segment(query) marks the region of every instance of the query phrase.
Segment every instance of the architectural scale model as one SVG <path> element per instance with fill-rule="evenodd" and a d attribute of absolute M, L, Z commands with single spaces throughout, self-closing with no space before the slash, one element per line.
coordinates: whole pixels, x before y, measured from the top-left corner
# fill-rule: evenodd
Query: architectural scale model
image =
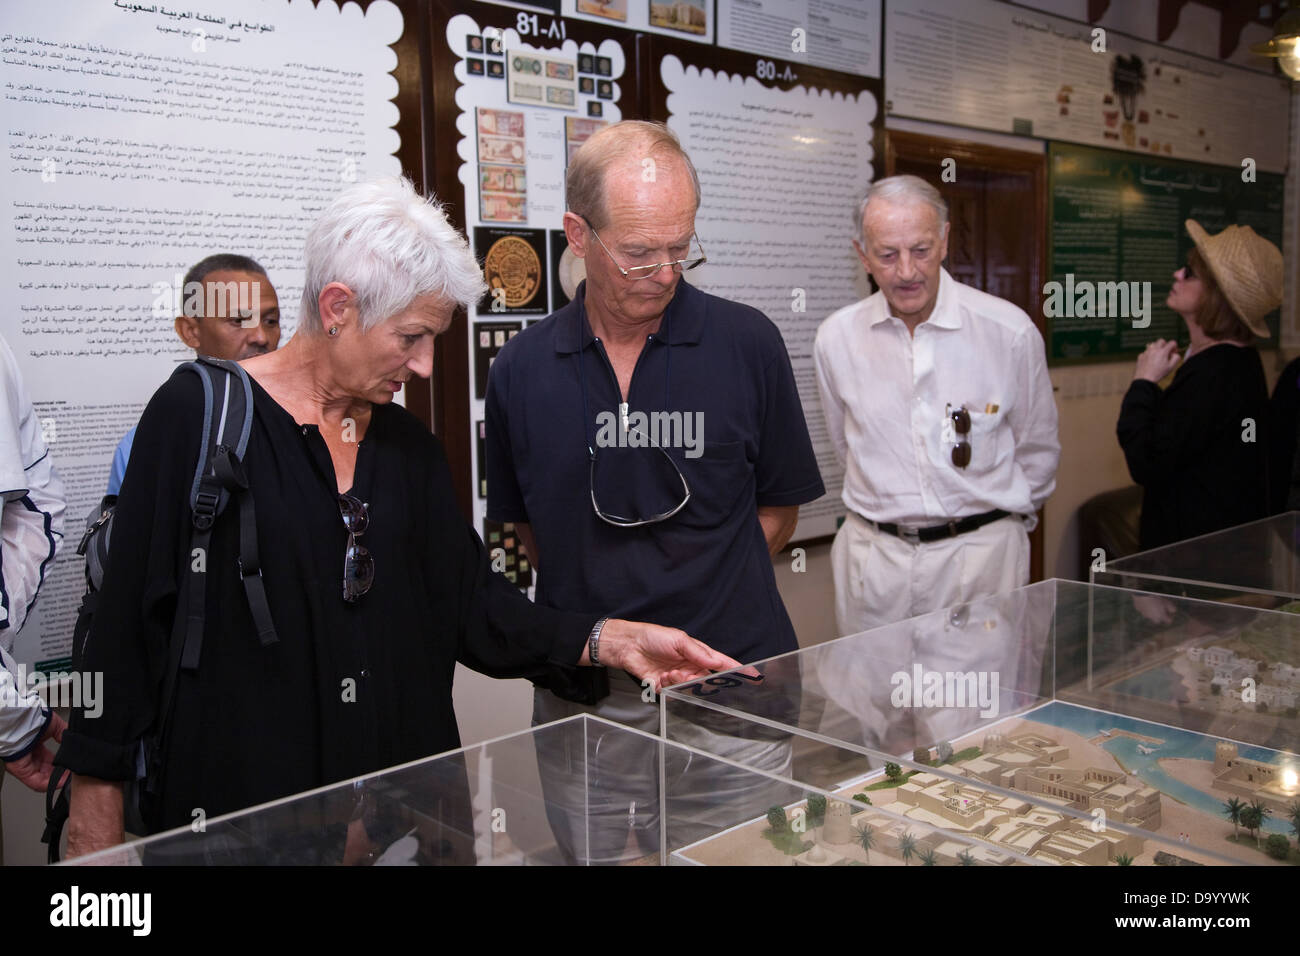
<path fill-rule="evenodd" d="M 1123 711 L 1182 726 L 1206 725 L 1227 714 L 1243 721 L 1236 733 L 1284 749 L 1300 732 L 1300 666 L 1286 618 L 1270 614 L 1231 633 L 1208 634 L 1170 648 L 1156 660 L 1147 661 L 1135 670 L 1120 669 L 1104 689 L 1124 696 Z M 1300 602 L 1281 609 L 1300 613 Z M 1170 707 L 1180 716 L 1171 718 Z"/>
<path fill-rule="evenodd" d="M 1144 850 L 1142 838 L 1092 824 L 1102 816 L 1084 819 L 930 773 L 919 773 L 894 790 L 895 802 L 879 804 L 882 810 L 966 834 L 1011 851 L 1055 863 L 1107 864 L 1121 857 L 1135 858 Z M 1087 812 L 1101 808 L 1107 819 L 1153 830 L 1160 828 L 1160 793 L 1121 771 L 1090 766 L 1082 769 L 1067 769 L 1060 765 L 1069 757 L 1069 749 L 1040 733 L 1024 733 L 1008 737 L 996 733 L 985 736 L 980 756 L 951 764 L 953 770 L 972 779 L 1045 799 L 1049 803 Z"/>
<path fill-rule="evenodd" d="M 1238 755 L 1238 748 L 1235 744 L 1221 741 L 1216 744 L 1213 777 L 1213 788 L 1242 795 L 1270 806 L 1289 815 L 1293 806 L 1300 798 L 1300 774 L 1295 767 L 1242 758 Z"/>
<path fill-rule="evenodd" d="M 1267 835 L 1278 840 L 1300 797 L 1293 755 L 1273 753 L 1271 761 L 1241 756 L 1236 745 L 1207 737 L 1058 702 L 1000 724 L 997 731 L 912 754 L 942 764 L 934 769 L 882 775 L 879 771 L 837 790 L 838 800 L 813 797 L 817 811 L 806 819 L 807 833 L 793 823 L 805 818 L 804 806 L 768 808 L 767 815 L 679 851 L 683 858 L 702 863 L 732 865 L 1003 865 L 1034 862 L 1058 865 L 1179 865 L 1223 862 L 1205 851 L 1245 863 L 1276 864 L 1252 838 L 1236 839 L 1237 822 L 1224 815 L 1224 794 L 1240 794 L 1274 808 Z M 1158 840 L 1119 830 L 1117 824 L 1162 837 Z"/>

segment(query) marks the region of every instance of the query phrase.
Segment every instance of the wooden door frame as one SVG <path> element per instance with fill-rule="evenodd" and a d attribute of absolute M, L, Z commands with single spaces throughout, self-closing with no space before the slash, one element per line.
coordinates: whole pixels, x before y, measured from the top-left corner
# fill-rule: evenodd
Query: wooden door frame
<path fill-rule="evenodd" d="M 935 172 L 931 180 L 939 183 L 945 159 L 954 160 L 958 177 L 964 162 L 982 168 L 1030 175 L 1033 185 L 1031 216 L 1036 225 L 1032 237 L 1033 253 L 1029 266 L 1029 286 L 1031 290 L 1042 288 L 1047 268 L 1047 161 L 1045 149 L 1036 153 L 897 130 L 885 129 L 885 176 L 894 176 L 899 160 L 921 164 L 932 164 Z M 1039 522 L 1030 536 L 1030 582 L 1042 580 L 1044 564 L 1043 510 L 1039 509 Z M 1027 311 L 1046 343 L 1047 331 L 1039 297 L 1035 297 Z"/>

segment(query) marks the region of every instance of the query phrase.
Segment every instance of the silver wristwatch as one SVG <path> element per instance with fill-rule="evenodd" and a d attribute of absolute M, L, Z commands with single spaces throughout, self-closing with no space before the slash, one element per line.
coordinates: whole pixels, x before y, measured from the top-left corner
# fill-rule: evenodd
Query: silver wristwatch
<path fill-rule="evenodd" d="M 608 617 L 603 617 L 595 623 L 589 635 L 588 640 L 589 659 L 592 666 L 601 666 L 599 660 L 599 642 L 601 633 L 604 626 L 609 619 Z"/>

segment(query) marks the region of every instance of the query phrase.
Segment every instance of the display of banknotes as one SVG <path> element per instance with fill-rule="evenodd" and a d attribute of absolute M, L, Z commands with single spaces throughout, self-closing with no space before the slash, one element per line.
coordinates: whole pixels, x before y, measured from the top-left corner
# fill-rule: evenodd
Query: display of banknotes
<path fill-rule="evenodd" d="M 543 104 L 545 85 L 541 83 L 525 82 L 516 79 L 510 83 L 511 94 L 509 98 L 513 102 L 528 104 Z"/>
<path fill-rule="evenodd" d="M 525 195 L 518 194 L 492 193 L 482 192 L 480 196 L 480 209 L 481 219 L 486 222 L 527 222 L 527 200 Z"/>
<path fill-rule="evenodd" d="M 485 134 L 523 138 L 525 134 L 525 114 L 518 111 L 493 109 L 480 107 L 477 111 L 478 132 Z"/>
<path fill-rule="evenodd" d="M 526 159 L 525 140 L 520 138 L 479 135 L 479 160 L 480 164 L 509 165 L 525 165 Z"/>
<path fill-rule="evenodd" d="M 577 61 L 552 56 L 511 51 L 506 59 L 507 85 L 507 97 L 510 102 L 525 105 L 535 105 L 570 110 L 577 109 Z"/>
<path fill-rule="evenodd" d="M 526 193 L 526 184 L 524 168 L 511 166 L 481 165 L 480 170 L 480 191 L 485 192 Z"/>

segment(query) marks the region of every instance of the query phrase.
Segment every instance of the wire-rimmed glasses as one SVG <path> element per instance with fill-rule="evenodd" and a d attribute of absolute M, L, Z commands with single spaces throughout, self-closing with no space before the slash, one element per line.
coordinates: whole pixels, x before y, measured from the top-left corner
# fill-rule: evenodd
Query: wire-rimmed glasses
<path fill-rule="evenodd" d="M 633 281 L 643 280 L 655 275 L 666 266 L 671 267 L 675 273 L 691 270 L 708 261 L 697 234 L 693 232 L 691 238 L 699 255 L 648 265 L 639 265 L 625 268 L 601 239 L 596 229 L 584 217 L 584 220 L 599 244 L 624 277 Z"/>

